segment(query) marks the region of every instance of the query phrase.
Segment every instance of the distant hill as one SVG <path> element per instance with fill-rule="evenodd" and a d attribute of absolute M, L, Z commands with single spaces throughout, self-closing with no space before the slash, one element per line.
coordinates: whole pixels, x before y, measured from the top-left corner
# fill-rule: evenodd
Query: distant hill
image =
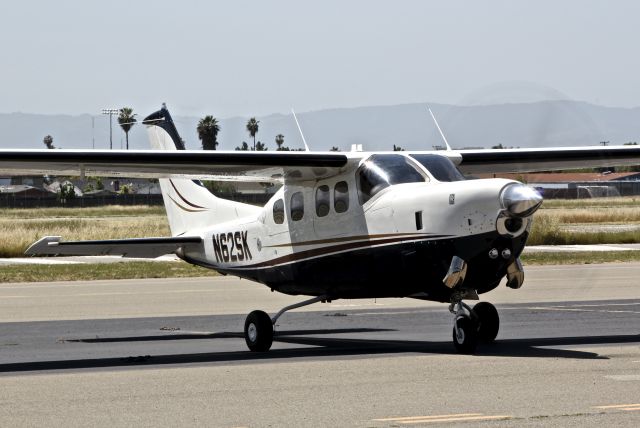
<path fill-rule="evenodd" d="M 576 101 L 542 101 L 544 102 L 472 106 L 460 106 L 437 104 L 430 105 L 453 148 L 474 147 L 489 147 L 500 144 L 506 147 L 530 147 L 595 145 L 604 140 L 616 145 L 632 141 L 640 142 L 640 108 L 626 108 L 604 107 Z M 363 144 L 365 150 L 391 150 L 394 144 L 406 149 L 424 150 L 443 143 L 423 103 L 391 106 L 380 106 L 322 110 L 297 114 L 307 141 L 313 150 L 329 150 L 333 145 L 348 151 L 352 144 Z M 91 148 L 93 140 L 97 149 L 109 148 L 109 119 L 102 115 L 92 116 L 87 114 L 78 116 L 13 113 L 0 115 L 1 148 L 44 148 L 43 137 L 48 134 L 53 135 L 55 147 L 65 148 Z M 280 133 L 285 134 L 285 145 L 294 148 L 302 148 L 302 143 L 294 121 L 290 115 L 273 114 L 256 119 L 261 121 L 257 139 L 267 144 L 270 150 L 275 150 L 274 137 Z M 247 117 L 220 118 L 219 150 L 232 150 L 243 142 L 252 143 L 245 129 Z M 200 144 L 195 129 L 199 118 L 180 116 L 180 111 L 172 111 L 178 130 L 190 149 L 200 149 Z M 149 148 L 144 126 L 137 124 L 130 133 L 130 148 L 139 149 Z M 124 135 L 114 117 L 113 130 L 114 149 L 124 145 Z M 150 112 L 138 112 L 140 120 Z"/>

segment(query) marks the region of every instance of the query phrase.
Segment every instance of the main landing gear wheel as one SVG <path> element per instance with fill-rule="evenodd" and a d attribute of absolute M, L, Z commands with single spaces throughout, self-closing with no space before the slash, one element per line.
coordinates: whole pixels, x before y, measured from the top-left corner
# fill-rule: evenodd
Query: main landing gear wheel
<path fill-rule="evenodd" d="M 494 341 L 498 334 L 500 321 L 499 320 L 499 316 L 495 306 L 488 302 L 479 302 L 472 308 L 477 317 L 478 331 L 478 339 L 483 342 L 490 343 Z"/>
<path fill-rule="evenodd" d="M 453 340 L 455 348 L 459 353 L 468 354 L 472 354 L 475 350 L 477 346 L 478 336 L 478 329 L 476 324 L 468 315 L 463 315 L 456 318 L 453 329 Z"/>
<path fill-rule="evenodd" d="M 257 310 L 251 312 L 247 317 L 245 321 L 244 332 L 245 340 L 248 347 L 251 351 L 258 352 L 264 352 L 269 350 L 273 341 L 273 326 L 272 321 L 268 314 L 262 311 Z"/>

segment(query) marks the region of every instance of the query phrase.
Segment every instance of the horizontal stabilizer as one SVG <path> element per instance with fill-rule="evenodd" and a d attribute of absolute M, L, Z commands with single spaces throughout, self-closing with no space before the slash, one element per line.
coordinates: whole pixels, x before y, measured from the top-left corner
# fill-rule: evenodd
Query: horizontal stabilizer
<path fill-rule="evenodd" d="M 25 255 L 33 256 L 56 255 L 92 256 L 107 255 L 120 255 L 124 257 L 149 258 L 155 258 L 163 255 L 175 253 L 179 249 L 187 245 L 202 245 L 202 237 L 183 237 L 140 238 L 124 239 L 77 241 L 61 241 L 61 236 L 48 236 L 37 241 L 26 250 Z"/>

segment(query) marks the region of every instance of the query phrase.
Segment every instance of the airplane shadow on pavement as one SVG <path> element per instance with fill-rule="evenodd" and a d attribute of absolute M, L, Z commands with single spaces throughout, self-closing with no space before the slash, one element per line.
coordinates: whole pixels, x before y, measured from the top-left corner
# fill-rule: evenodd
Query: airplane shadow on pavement
<path fill-rule="evenodd" d="M 341 333 L 365 333 L 389 330 L 381 329 L 337 329 L 335 330 L 295 330 L 278 332 L 274 340 L 274 349 L 268 352 L 258 353 L 242 351 L 180 354 L 133 356 L 121 358 L 71 359 L 67 360 L 25 362 L 0 364 L 0 373 L 52 370 L 91 369 L 116 367 L 176 365 L 181 364 L 256 362 L 299 358 L 368 357 L 379 355 L 424 354 L 456 354 L 451 342 L 433 341 L 390 340 L 347 338 L 311 337 L 315 335 L 327 335 Z M 640 335 L 613 335 L 607 336 L 566 337 L 499 340 L 492 344 L 480 344 L 475 356 L 556 358 L 589 359 L 608 359 L 593 352 L 556 348 L 563 346 L 636 343 L 640 341 Z M 243 333 L 228 332 L 211 334 L 179 334 L 155 336 L 85 339 L 76 339 L 75 342 L 96 343 L 139 341 L 213 339 L 243 339 Z M 298 348 L 278 349 L 278 343 L 302 345 Z"/>

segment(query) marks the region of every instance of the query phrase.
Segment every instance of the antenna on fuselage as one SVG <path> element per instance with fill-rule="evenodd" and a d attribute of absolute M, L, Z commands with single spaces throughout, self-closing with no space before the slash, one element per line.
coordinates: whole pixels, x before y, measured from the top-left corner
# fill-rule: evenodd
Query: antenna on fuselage
<path fill-rule="evenodd" d="M 295 121 L 301 137 L 306 151 L 310 151 L 306 141 L 299 123 L 297 117 L 293 108 L 292 107 L 291 111 Z"/>
<path fill-rule="evenodd" d="M 438 123 L 432 111 L 428 106 L 427 108 L 440 134 L 442 138 L 445 143 L 447 151 L 451 151 L 452 150 L 447 140 Z"/>

